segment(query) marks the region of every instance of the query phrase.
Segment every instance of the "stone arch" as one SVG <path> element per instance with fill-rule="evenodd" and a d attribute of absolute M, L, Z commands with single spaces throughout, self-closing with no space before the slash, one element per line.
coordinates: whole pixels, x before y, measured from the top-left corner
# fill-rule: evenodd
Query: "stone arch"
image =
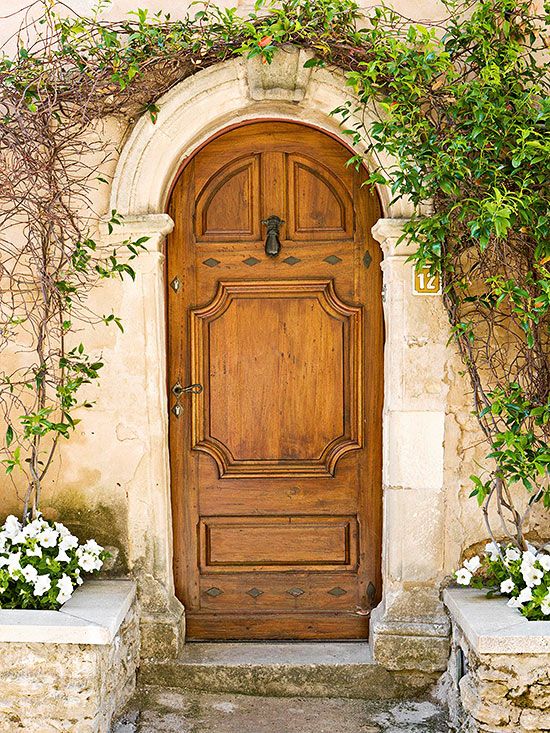
<path fill-rule="evenodd" d="M 183 161 L 215 133 L 228 126 L 252 119 L 285 119 L 310 124 L 335 136 L 349 147 L 349 139 L 330 112 L 345 103 L 351 96 L 346 90 L 343 73 L 335 70 L 303 68 L 308 56 L 305 51 L 290 48 L 281 50 L 271 65 L 262 65 L 259 59 L 230 61 L 218 64 L 185 79 L 168 92 L 159 102 L 160 112 L 154 125 L 146 114 L 138 120 L 123 148 L 112 185 L 110 206 L 125 216 L 165 212 L 169 192 Z M 410 207 L 403 201 L 391 204 L 391 192 L 383 185 L 378 190 L 385 216 L 400 218 L 411 215 Z M 391 160 L 381 157 L 382 164 L 391 165 Z M 349 124 L 360 121 L 356 117 Z"/>
<path fill-rule="evenodd" d="M 184 636 L 184 610 L 175 596 L 172 569 L 172 531 L 168 442 L 168 408 L 166 390 L 166 360 L 164 240 L 174 225 L 166 210 L 171 188 L 185 159 L 220 130 L 253 119 L 278 119 L 307 123 L 350 144 L 330 112 L 349 99 L 343 74 L 336 70 L 303 68 L 309 54 L 291 47 L 278 54 L 271 65 L 262 65 L 259 60 L 234 60 L 217 64 L 180 82 L 161 99 L 156 125 L 145 114 L 139 119 L 122 148 L 111 187 L 110 206 L 124 216 L 123 224 L 110 234 L 105 223 L 101 239 L 112 244 L 130 237 L 147 236 L 147 250 L 137 261 L 138 286 L 124 291 L 122 318 L 127 325 L 125 348 L 134 348 L 133 376 L 145 386 L 142 393 L 129 396 L 143 403 L 145 454 L 128 497 L 129 564 L 139 581 L 142 601 L 142 653 L 144 657 L 176 655 Z M 391 669 L 418 669 L 432 673 L 445 667 L 447 650 L 447 620 L 439 600 L 438 584 L 443 575 L 443 442 L 447 387 L 444 377 L 447 321 L 440 299 L 419 299 L 411 293 L 411 269 L 406 242 L 401 241 L 404 223 L 412 213 L 412 205 L 406 199 L 391 204 L 391 192 L 385 187 L 378 188 L 384 215 L 373 228 L 373 235 L 383 249 L 384 307 L 386 338 L 384 365 L 383 466 L 384 511 L 383 546 L 383 601 L 373 614 L 372 632 L 376 658 Z M 409 517 L 406 537 L 402 530 L 402 516 Z M 422 354 L 411 347 L 422 342 Z M 381 158 L 382 165 L 391 165 L 392 160 Z"/>

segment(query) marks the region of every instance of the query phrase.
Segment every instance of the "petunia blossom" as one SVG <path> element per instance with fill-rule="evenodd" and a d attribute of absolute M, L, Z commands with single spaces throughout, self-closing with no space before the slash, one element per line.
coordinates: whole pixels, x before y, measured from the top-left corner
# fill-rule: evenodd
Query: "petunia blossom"
<path fill-rule="evenodd" d="M 500 592 L 503 593 L 510 593 L 514 590 L 515 586 L 515 585 L 514 581 L 510 578 L 507 579 L 501 582 L 500 587 Z"/>
<path fill-rule="evenodd" d="M 472 577 L 472 573 L 468 569 L 464 568 L 460 568 L 455 574 L 457 582 L 461 585 L 469 585 Z"/>

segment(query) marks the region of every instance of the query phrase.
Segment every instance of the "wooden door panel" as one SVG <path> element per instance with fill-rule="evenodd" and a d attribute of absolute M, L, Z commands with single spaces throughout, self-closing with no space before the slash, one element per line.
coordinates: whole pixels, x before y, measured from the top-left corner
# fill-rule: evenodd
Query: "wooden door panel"
<path fill-rule="evenodd" d="M 258 240 L 260 233 L 259 200 L 260 196 L 260 163 L 258 154 L 237 160 L 212 176 L 198 196 L 195 217 L 196 235 L 197 241 L 235 241 Z"/>
<path fill-rule="evenodd" d="M 203 392 L 180 398 L 180 416 L 170 415 L 170 443 L 176 592 L 185 605 L 188 637 L 210 639 L 293 639 L 362 638 L 368 634 L 368 612 L 380 597 L 382 344 L 380 253 L 369 232 L 379 215 L 378 199 L 360 184 L 365 176 L 345 165 L 350 153 L 337 141 L 300 124 L 263 121 L 232 130 L 207 144 L 186 166 L 173 191 L 170 212 L 176 223 L 167 250 L 167 281 L 180 280 L 178 294 L 169 287 L 169 383 L 201 383 Z M 280 230 L 281 251 L 276 258 L 265 255 L 263 219 L 275 214 L 285 221 Z"/>
<path fill-rule="evenodd" d="M 349 450 L 360 448 L 362 403 L 361 370 L 362 337 L 361 308 L 347 306 L 335 296 L 331 281 L 276 281 L 220 282 L 216 298 L 208 307 L 191 311 L 192 348 L 192 382 L 202 384 L 205 390 L 193 403 L 193 448 L 210 454 L 218 466 L 220 478 L 234 475 L 242 478 L 301 477 L 333 474 L 338 459 Z M 238 345 L 236 349 L 227 349 L 228 344 Z"/>
<path fill-rule="evenodd" d="M 329 516 L 356 513 L 360 494 L 357 479 L 357 469 L 352 453 L 348 453 L 338 463 L 334 478 L 324 490 L 317 478 L 298 478 L 288 481 L 279 480 L 282 485 L 274 492 L 271 478 L 263 480 L 257 479 L 247 480 L 245 484 L 240 480 L 229 477 L 219 480 L 217 467 L 212 459 L 206 456 L 199 456 L 200 472 L 203 482 L 200 493 L 198 509 L 201 517 L 221 514 L 229 516 L 248 514 L 257 507 L 261 507 L 262 514 L 271 515 L 279 513 L 286 517 L 301 514 L 308 515 L 320 512 Z"/>
<path fill-rule="evenodd" d="M 353 238 L 354 219 L 352 198 L 342 182 L 329 170 L 304 156 L 288 155 L 288 197 L 293 204 L 290 210 L 292 215 L 288 225 L 288 240 L 310 241 L 316 239 L 341 241 Z"/>
<path fill-rule="evenodd" d="M 254 613 L 242 611 L 238 613 L 215 613 L 211 611 L 200 615 L 191 611 L 186 614 L 186 630 L 189 639 L 220 640 L 220 628 L 224 630 L 222 638 L 231 639 L 264 640 L 268 639 L 281 640 L 298 639 L 310 641 L 319 641 L 331 639 L 363 639 L 368 638 L 369 621 L 368 616 L 356 614 L 348 610 L 342 610 L 327 612 L 295 611 L 287 612 L 276 610 L 271 612 L 261 611 Z"/>
<path fill-rule="evenodd" d="M 248 572 L 255 571 L 306 570 L 314 567 L 319 570 L 342 569 L 354 569 L 357 562 L 357 517 L 284 516 L 265 516 L 259 517 L 233 517 L 221 516 L 204 518 L 201 522 L 201 568 L 205 572 L 223 571 L 227 570 Z"/>
<path fill-rule="evenodd" d="M 327 571 L 322 573 L 303 572 L 297 571 L 291 574 L 284 572 L 273 572 L 267 576 L 260 572 L 251 572 L 246 574 L 202 575 L 200 585 L 201 609 L 221 614 L 227 606 L 241 607 L 251 613 L 280 611 L 292 612 L 317 611 L 321 608 L 329 612 L 348 609 L 360 603 L 359 590 L 353 573 L 346 574 Z"/>

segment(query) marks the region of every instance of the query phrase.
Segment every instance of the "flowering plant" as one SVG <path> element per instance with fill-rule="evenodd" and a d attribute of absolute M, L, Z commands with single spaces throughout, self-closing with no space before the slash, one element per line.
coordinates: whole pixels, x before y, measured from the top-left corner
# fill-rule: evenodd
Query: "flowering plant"
<path fill-rule="evenodd" d="M 83 582 L 81 572 L 92 573 L 100 570 L 109 554 L 92 539 L 81 545 L 78 539 L 61 523 L 48 521 L 39 516 L 31 522 L 23 524 L 11 514 L 0 528 L 0 608 L 41 609 L 56 610 L 72 596 L 75 588 Z"/>
<path fill-rule="evenodd" d="M 462 567 L 454 573 L 457 582 L 462 585 L 489 589 L 489 596 L 498 593 L 509 596 L 507 605 L 518 609 L 523 616 L 530 620 L 550 620 L 550 555 L 529 545 L 527 550 L 521 552 L 515 545 L 490 542 L 485 546 L 485 555 L 481 558 L 477 555 L 464 561 Z"/>

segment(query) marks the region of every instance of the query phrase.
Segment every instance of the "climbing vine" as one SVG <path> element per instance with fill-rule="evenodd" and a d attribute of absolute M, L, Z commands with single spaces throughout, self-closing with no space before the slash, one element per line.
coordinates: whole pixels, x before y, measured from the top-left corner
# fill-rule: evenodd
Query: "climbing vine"
<path fill-rule="evenodd" d="M 420 212 L 405 225 L 414 262 L 440 272 L 451 331 L 472 386 L 473 407 L 489 447 L 486 463 L 473 479 L 472 492 L 482 506 L 489 534 L 507 536 L 525 549 L 529 512 L 538 501 L 550 508 L 548 480 L 550 406 L 549 321 L 550 305 L 548 191 L 550 153 L 547 132 L 550 87 L 544 60 L 549 12 L 538 15 L 533 0 L 447 1 L 448 17 L 433 26 L 414 23 L 393 10 L 380 6 L 364 16 L 353 0 L 283 0 L 277 3 L 261 2 L 245 17 L 207 3 L 181 21 L 140 9 L 121 22 L 103 21 L 101 3 L 90 17 L 78 16 L 61 3 L 39 0 L 24 17 L 41 8 L 38 19 L 25 21 L 14 43 L 16 51 L 0 58 L 0 285 L 0 349 L 7 356 L 0 370 L 0 406 L 7 426 L 2 459 L 9 476 L 20 470 L 26 478 L 24 517 L 37 512 L 42 481 L 62 438 L 67 438 L 77 423 L 76 411 L 91 404 L 80 398 L 82 386 L 98 379 L 102 361 L 89 354 L 77 335 L 83 323 L 123 326 L 116 313 L 94 313 L 88 296 L 100 279 L 133 276 L 132 260 L 148 245 L 144 239 L 124 242 L 117 250 L 105 250 L 94 235 L 99 214 L 91 208 L 94 189 L 109 182 L 100 172 L 115 153 L 102 130 L 103 121 L 114 116 L 129 126 L 143 113 L 155 123 L 162 95 L 182 79 L 219 61 L 243 54 L 270 63 L 278 49 L 289 43 L 311 50 L 308 66 L 332 65 L 345 70 L 351 101 L 335 112 L 358 151 L 352 162 L 372 161 L 367 184 L 388 184 L 396 199 L 407 196 Z M 373 103 L 378 118 L 372 123 L 356 122 Z M 371 167 L 381 153 L 395 165 Z M 122 222 L 114 210 L 109 215 L 111 230 Z"/>

